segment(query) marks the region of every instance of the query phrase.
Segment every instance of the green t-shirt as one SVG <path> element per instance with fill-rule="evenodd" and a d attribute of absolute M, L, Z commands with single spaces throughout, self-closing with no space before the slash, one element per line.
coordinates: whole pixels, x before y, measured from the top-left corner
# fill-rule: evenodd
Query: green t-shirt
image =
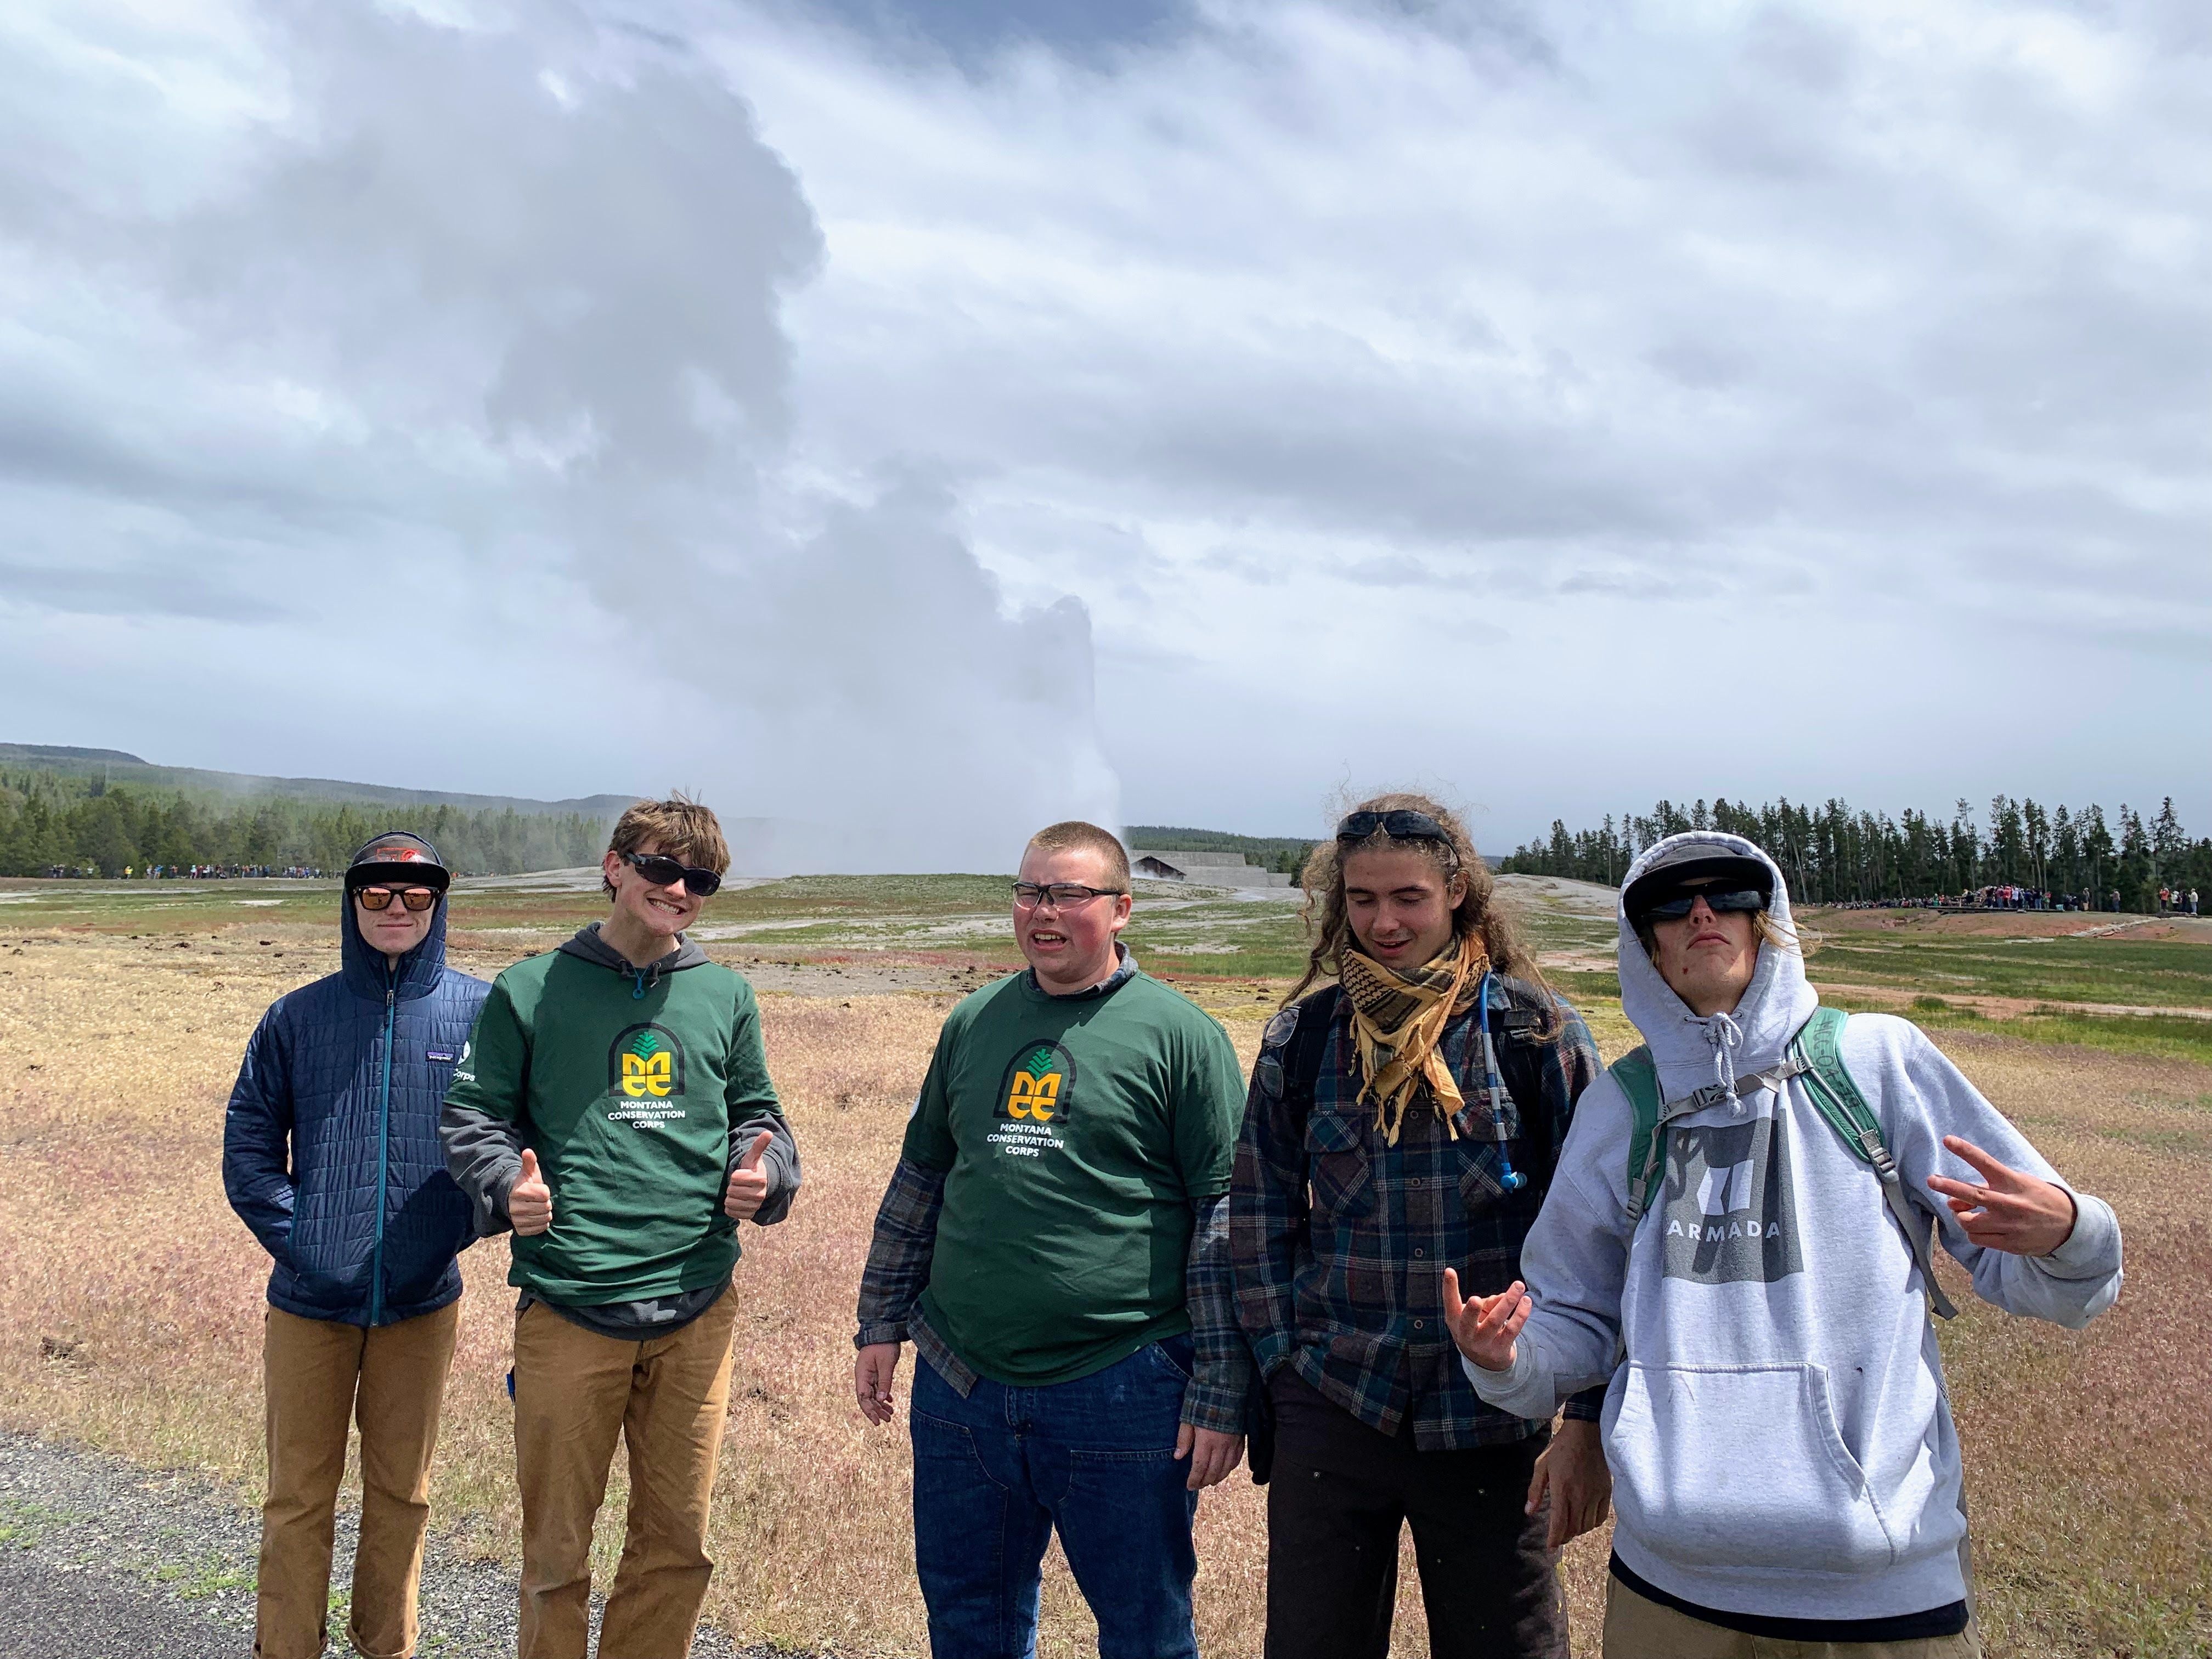
<path fill-rule="evenodd" d="M 736 1224 L 721 1212 L 732 1125 L 781 1115 L 764 1060 L 757 1002 L 746 980 L 724 966 L 706 962 L 660 975 L 639 996 L 632 979 L 562 949 L 524 960 L 500 974 L 483 1006 L 447 1101 L 519 1125 L 555 1194 L 555 1224 L 544 1234 L 514 1239 L 510 1283 L 564 1306 L 586 1307 L 662 1297 L 705 1288 L 727 1278 L 739 1253 Z"/>
<path fill-rule="evenodd" d="M 934 1331 L 977 1373 L 1011 1385 L 1046 1386 L 1093 1374 L 1155 1340 L 1187 1331 L 1186 1273 L 1194 1200 L 1227 1193 L 1244 1097 L 1240 1066 L 1223 1028 L 1182 994 L 1134 970 L 1109 988 L 1064 999 L 1042 993 L 1026 971 L 970 994 L 947 1018 L 905 1136 L 903 1156 L 948 1176 L 922 1312 Z"/>

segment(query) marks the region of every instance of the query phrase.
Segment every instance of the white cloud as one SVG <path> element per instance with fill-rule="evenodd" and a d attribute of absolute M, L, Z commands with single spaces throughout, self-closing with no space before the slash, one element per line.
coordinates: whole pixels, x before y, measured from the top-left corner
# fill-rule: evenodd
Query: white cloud
<path fill-rule="evenodd" d="M 1817 6 L 1212 4 L 1142 9 L 1117 37 L 1054 3 L 917 11 L 838 0 L 836 16 L 764 6 L 512 13 L 466 31 L 322 9 L 29 13 L 0 59 L 0 641 L 68 635 L 98 697 L 17 663 L 0 681 L 24 738 L 118 743 L 243 769 L 331 769 L 305 757 L 355 702 L 353 591 L 426 579 L 442 603 L 398 665 L 430 690 L 472 690 L 418 759 L 455 785 L 555 794 L 689 778 L 737 808 L 860 820 L 919 861 L 974 861 L 1040 810 L 1112 811 L 1112 775 L 1090 737 L 1093 618 L 1101 725 L 1136 817 L 1310 829 L 1339 781 L 1442 780 L 1488 809 L 1487 842 L 1665 795 L 1834 793 L 1887 806 L 1992 793 L 2177 799 L 2201 824 L 2212 795 L 2182 769 L 2212 693 L 2207 491 L 2209 32 L 2196 7 L 1866 0 Z M 258 710 L 235 737 L 118 712 L 228 698 Z M 640 694 L 673 658 L 694 695 Z"/>
<path fill-rule="evenodd" d="M 196 709 L 235 736 L 160 757 L 229 762 L 327 773 L 362 727 L 398 722 L 407 737 L 372 773 L 477 769 L 476 787 L 702 787 L 726 809 L 825 821 L 814 861 L 988 867 L 1008 865 L 1036 811 L 1113 814 L 1115 782 L 1096 746 L 1087 613 L 1073 600 L 1012 611 L 956 533 L 957 504 L 927 488 L 850 477 L 825 495 L 790 452 L 784 297 L 814 276 L 820 243 L 798 181 L 757 137 L 746 104 L 680 52 L 578 26 L 305 8 L 258 18 L 248 46 L 283 69 L 282 97 L 142 110 L 116 140 L 155 153 L 179 126 L 209 159 L 179 203 L 102 199 L 89 185 L 105 155 L 55 179 L 58 208 L 9 244 L 28 304 L 4 348 L 13 399 L 0 398 L 0 507 L 19 534 L 4 565 L 9 629 L 69 632 L 83 675 L 122 676 L 172 714 Z M 17 718 L 51 719 L 67 690 L 28 683 Z M 131 61 L 167 82 L 166 41 L 139 38 Z M 1040 672 L 1034 646 L 1048 634 L 1066 672 Z M 32 139 L 67 121 L 50 109 L 24 120 Z M 52 68 L 86 56 L 50 39 Z"/>
<path fill-rule="evenodd" d="M 2179 12 L 1946 3 L 1528 9 L 1517 33 L 1485 27 L 1479 10 L 1221 3 L 1173 41 L 1075 63 L 1033 49 L 934 68 L 751 15 L 721 28 L 714 50 L 806 182 L 830 249 L 823 280 L 793 304 L 803 440 L 818 454 L 917 447 L 960 475 L 985 556 L 1013 583 L 1070 586 L 1093 600 L 1108 667 L 1101 699 L 1136 811 L 1305 822 L 1328 780 L 1422 770 L 1456 776 L 1516 836 L 1552 814 L 1667 793 L 1843 791 L 1884 805 L 2021 787 L 2050 793 L 2189 792 L 2174 746 L 2212 686 L 2212 560 L 2206 560 L 2207 185 L 2212 161 L 2203 42 Z M 1502 777 L 1483 724 L 1507 708 L 1547 738 L 1534 771 Z M 1393 700 L 1378 733 L 1358 685 L 1436 690 Z M 1145 550 L 1117 576 L 1097 568 L 1114 542 Z M 1784 661 L 1818 669 L 1776 695 Z M 1241 719 L 1176 720 L 1195 703 Z"/>

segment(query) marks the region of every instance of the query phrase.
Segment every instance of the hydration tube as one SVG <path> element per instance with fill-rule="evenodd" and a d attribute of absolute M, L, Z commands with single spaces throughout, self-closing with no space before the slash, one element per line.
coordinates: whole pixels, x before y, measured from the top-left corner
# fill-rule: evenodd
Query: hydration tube
<path fill-rule="evenodd" d="M 1490 1086 L 1490 1079 L 1500 1078 L 1489 1026 L 1489 990 L 1492 975 L 1486 969 L 1479 986 L 1479 1027 L 1481 1034 L 1486 1066 L 1486 1088 Z M 1512 1168 L 1507 1142 L 1502 1139 L 1496 1143 L 1501 1171 L 1500 1182 L 1507 1192 L 1516 1192 L 1527 1185 L 1527 1177 Z M 1494 1121 L 1497 1104 L 1493 1091 L 1492 1103 Z"/>

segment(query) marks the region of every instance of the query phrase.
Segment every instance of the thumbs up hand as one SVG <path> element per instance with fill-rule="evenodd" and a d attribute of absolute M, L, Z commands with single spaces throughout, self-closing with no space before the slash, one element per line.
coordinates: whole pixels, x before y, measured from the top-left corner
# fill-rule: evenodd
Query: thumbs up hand
<path fill-rule="evenodd" d="M 761 1167 L 763 1158 L 774 1137 L 769 1130 L 759 1131 L 730 1176 L 723 1207 L 725 1213 L 733 1220 L 752 1219 L 768 1196 L 768 1175 Z"/>
<path fill-rule="evenodd" d="M 508 1216 L 514 1232 L 520 1236 L 536 1236 L 549 1231 L 553 1220 L 553 1193 L 541 1174 L 535 1152 L 526 1148 L 521 1154 L 521 1171 L 510 1189 L 507 1200 Z"/>

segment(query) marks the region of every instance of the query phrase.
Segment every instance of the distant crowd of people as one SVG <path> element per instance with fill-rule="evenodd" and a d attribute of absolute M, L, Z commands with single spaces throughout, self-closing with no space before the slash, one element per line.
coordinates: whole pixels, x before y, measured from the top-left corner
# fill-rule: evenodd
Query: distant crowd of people
<path fill-rule="evenodd" d="M 2123 896 L 2118 889 L 2108 889 L 2101 895 L 2054 891 L 2008 884 L 1997 884 L 1966 890 L 1956 895 L 1840 901 L 1829 908 L 1849 910 L 1880 908 L 1920 908 L 1954 912 L 2028 911 L 2120 913 Z M 2197 890 L 2161 885 L 2157 890 L 2157 914 L 2197 915 L 2200 912 Z"/>
<path fill-rule="evenodd" d="M 209 864 L 174 865 L 148 865 L 142 872 L 127 865 L 122 873 L 126 879 L 141 874 L 145 878 L 190 878 L 210 879 L 254 878 L 319 878 L 327 873 L 317 867 L 301 866 L 277 866 L 267 865 Z"/>

